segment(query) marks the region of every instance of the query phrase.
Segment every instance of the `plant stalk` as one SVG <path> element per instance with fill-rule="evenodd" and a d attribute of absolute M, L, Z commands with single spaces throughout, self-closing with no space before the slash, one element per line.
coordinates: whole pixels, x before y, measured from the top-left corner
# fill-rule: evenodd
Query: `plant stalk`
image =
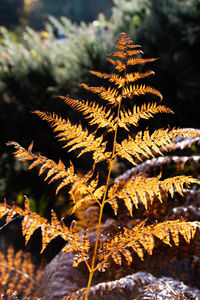
<path fill-rule="evenodd" d="M 118 105 L 117 120 L 114 138 L 113 142 L 113 146 L 112 155 L 109 161 L 109 166 L 106 184 L 104 195 L 102 202 L 100 205 L 99 219 L 97 227 L 97 230 L 95 244 L 94 249 L 91 266 L 91 270 L 89 274 L 89 276 L 87 288 L 85 298 L 85 300 L 88 300 L 89 289 L 91 285 L 92 280 L 95 269 L 95 261 L 97 252 L 99 237 L 101 229 L 101 225 L 103 213 L 103 211 L 106 199 L 108 189 L 111 173 L 113 160 L 115 155 L 115 151 L 117 135 L 119 119 L 119 116 L 121 104 L 121 99 Z"/>

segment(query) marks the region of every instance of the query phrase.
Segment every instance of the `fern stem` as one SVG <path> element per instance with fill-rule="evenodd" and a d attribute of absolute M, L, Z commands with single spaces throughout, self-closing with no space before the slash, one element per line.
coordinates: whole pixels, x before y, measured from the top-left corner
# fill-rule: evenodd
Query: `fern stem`
<path fill-rule="evenodd" d="M 116 128 L 113 142 L 113 146 L 112 155 L 109 161 L 109 166 L 107 178 L 106 183 L 105 190 L 102 202 L 100 205 L 99 219 L 97 228 L 95 244 L 94 249 L 91 266 L 89 276 L 87 288 L 86 292 L 85 299 L 86 300 L 88 299 L 89 289 L 90 288 L 93 276 L 94 273 L 96 269 L 95 266 L 95 262 L 98 246 L 99 237 L 101 229 L 101 225 L 103 213 L 104 206 L 106 202 L 106 198 L 109 185 L 110 178 L 111 174 L 113 160 L 115 156 L 115 151 L 117 135 L 119 121 L 119 117 L 121 105 L 121 101 L 122 101 L 121 99 L 118 105 L 117 118 Z"/>

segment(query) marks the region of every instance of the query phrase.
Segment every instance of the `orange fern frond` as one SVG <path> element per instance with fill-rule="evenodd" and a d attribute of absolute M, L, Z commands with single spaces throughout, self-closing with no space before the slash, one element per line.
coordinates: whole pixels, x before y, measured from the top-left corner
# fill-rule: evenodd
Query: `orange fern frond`
<path fill-rule="evenodd" d="M 113 53 L 109 55 L 112 56 L 117 57 L 121 59 L 125 59 L 127 55 L 126 52 L 121 51 L 121 52 L 114 51 L 116 52 Z M 139 52 L 137 53 L 140 53 L 140 50 L 135 50 Z"/>
<path fill-rule="evenodd" d="M 99 257 L 100 263 L 101 265 L 102 253 L 103 252 L 104 261 L 108 261 L 110 257 L 114 260 L 116 264 L 121 264 L 122 260 L 121 256 L 123 255 L 129 265 L 132 261 L 132 257 L 130 253 L 131 248 L 143 261 L 145 249 L 150 256 L 155 247 L 155 243 L 154 241 L 155 237 L 161 240 L 165 244 L 171 246 L 172 241 L 177 247 L 180 243 L 179 239 L 179 235 L 183 237 L 188 244 L 193 238 L 196 232 L 200 227 L 200 222 L 189 222 L 177 220 L 173 221 L 165 221 L 161 223 L 145 226 L 145 223 L 143 222 L 131 229 L 124 228 L 123 232 L 118 233 L 113 237 L 108 238 L 103 244 Z M 128 249 L 128 255 L 126 254 Z"/>
<path fill-rule="evenodd" d="M 125 77 L 120 76 L 117 74 L 111 74 L 103 73 L 95 71 L 90 71 L 90 73 L 98 77 L 103 79 L 107 79 L 111 82 L 119 86 L 117 87 L 120 88 L 126 83 L 124 82 L 128 83 L 133 82 L 138 80 L 155 74 L 156 73 L 152 71 L 148 71 L 144 73 L 137 73 L 139 72 L 131 73 L 127 73 Z"/>
<path fill-rule="evenodd" d="M 137 73 L 139 72 L 131 73 L 127 73 L 126 76 L 126 82 L 128 83 L 136 81 L 140 79 L 142 79 L 151 75 L 155 75 L 155 72 L 153 71 L 147 71 L 144 73 Z"/>
<path fill-rule="evenodd" d="M 113 200 L 122 199 L 124 202 L 131 216 L 132 216 L 133 203 L 138 210 L 138 204 L 141 203 L 145 206 L 145 209 L 147 209 L 148 203 L 152 205 L 153 200 L 157 198 L 162 202 L 161 193 L 164 191 L 165 195 L 169 193 L 172 198 L 174 195 L 174 190 L 180 194 L 183 195 L 182 191 L 185 185 L 187 187 L 192 183 L 200 184 L 198 180 L 193 178 L 190 176 L 178 176 L 166 179 L 162 181 L 158 179 L 160 179 L 160 175 L 156 177 L 150 178 L 145 177 L 143 174 L 139 176 L 133 177 L 129 180 L 121 187 L 120 181 L 116 182 L 108 191 L 108 198 Z"/>
<path fill-rule="evenodd" d="M 73 267 L 77 267 L 83 260 L 86 264 L 89 258 L 90 243 L 88 237 L 87 232 L 85 232 L 82 237 L 82 240 L 80 241 L 78 241 L 78 248 L 76 244 L 76 243 L 67 244 L 62 250 L 64 252 L 77 252 L 79 253 L 74 256 L 73 264 Z"/>
<path fill-rule="evenodd" d="M 39 267 L 36 271 L 36 268 L 32 262 L 30 253 L 24 252 L 20 249 L 16 254 L 12 246 L 8 246 L 7 255 L 5 255 L 0 251 L 0 276 L 1 284 L 4 288 L 11 291 L 16 291 L 22 296 L 31 296 L 33 292 L 37 285 L 36 279 L 37 279 L 41 271 Z"/>
<path fill-rule="evenodd" d="M 85 101 L 80 102 L 76 100 L 66 97 L 59 96 L 59 98 L 63 99 L 64 100 L 66 104 L 70 105 L 72 108 L 82 112 L 84 114 L 82 115 L 87 115 L 86 119 L 93 119 L 89 121 L 89 125 L 92 125 L 97 124 L 98 128 L 109 127 L 108 131 L 113 131 L 115 128 L 114 124 L 113 115 L 110 109 L 106 111 L 106 107 L 102 106 L 101 107 L 98 103 L 92 102 L 94 103 L 89 103 L 88 101 L 84 102 Z"/>
<path fill-rule="evenodd" d="M 36 166 L 41 165 L 39 172 L 39 175 L 43 174 L 46 170 L 47 172 L 46 176 L 44 180 L 50 179 L 49 183 L 51 183 L 54 181 L 58 180 L 62 180 L 60 184 L 58 186 L 56 190 L 56 194 L 62 188 L 67 185 L 74 182 L 74 181 L 78 180 L 78 178 L 76 174 L 74 174 L 74 168 L 72 163 L 70 163 L 70 166 L 67 170 L 61 159 L 57 165 L 53 160 L 51 160 L 46 158 L 46 157 L 39 154 L 37 155 L 32 153 L 32 149 L 33 145 L 32 143 L 27 150 L 20 146 L 18 143 L 14 142 L 9 142 L 6 144 L 10 146 L 14 146 L 17 151 L 14 152 L 15 157 L 22 161 L 28 161 L 33 160 L 33 163 L 29 166 L 29 170 Z"/>
<path fill-rule="evenodd" d="M 131 156 L 135 156 L 137 159 L 142 160 L 142 155 L 145 157 L 153 156 L 157 154 L 163 155 L 162 150 L 167 151 L 176 139 L 178 137 L 184 138 L 191 137 L 196 137 L 200 136 L 200 130 L 190 129 L 187 130 L 183 129 L 171 129 L 173 130 L 165 129 L 159 129 L 154 131 L 153 135 L 150 135 L 148 130 L 145 130 L 143 134 L 142 131 L 138 132 L 134 140 L 130 135 L 127 140 L 123 140 L 121 144 L 116 144 L 116 155 L 126 159 L 134 164 Z"/>
<path fill-rule="evenodd" d="M 144 103 L 142 106 L 138 106 L 134 105 L 132 113 L 130 110 L 126 111 L 120 111 L 120 119 L 119 126 L 122 127 L 122 124 L 127 125 L 131 125 L 138 126 L 138 123 L 141 118 L 146 119 L 152 118 L 154 114 L 161 113 L 174 113 L 172 110 L 164 106 L 160 105 L 156 106 L 158 105 L 155 103 L 147 103 L 149 104 Z"/>
<path fill-rule="evenodd" d="M 125 81 L 125 78 L 121 76 L 120 76 L 117 74 L 111 74 L 103 73 L 95 71 L 90 71 L 90 73 L 98 77 L 103 79 L 107 79 L 111 82 L 112 82 L 117 85 L 118 85 L 118 88 L 120 88 L 124 85 Z"/>
<path fill-rule="evenodd" d="M 139 58 L 131 58 L 127 60 L 127 65 L 136 66 L 134 65 L 141 64 L 145 64 L 149 62 L 152 62 L 158 59 L 156 58 L 145 59 Z"/>
<path fill-rule="evenodd" d="M 109 55 L 112 56 L 117 57 L 123 59 L 127 58 L 127 56 L 130 56 L 139 54 L 143 54 L 143 51 L 139 50 L 130 50 L 126 51 L 116 51 Z M 128 49 L 123 49 L 125 50 L 126 50 Z M 122 50 L 122 49 L 118 49 L 121 50 Z"/>
<path fill-rule="evenodd" d="M 127 162 L 128 160 L 131 164 L 136 165 L 138 164 L 133 160 L 132 155 L 133 155 L 139 159 L 140 160 L 141 160 L 140 155 L 139 156 L 138 152 L 141 151 L 140 153 L 143 153 L 141 154 L 146 155 L 146 152 L 142 150 L 142 149 L 138 147 L 138 149 L 133 149 L 135 150 L 130 151 L 126 149 L 126 145 L 125 141 L 123 141 L 125 145 L 125 146 L 118 143 L 116 143 L 116 153 L 115 155 L 122 158 L 127 160 Z"/>
<path fill-rule="evenodd" d="M 126 97 L 130 98 L 135 95 L 137 96 L 144 95 L 148 93 L 149 93 L 153 94 L 157 96 L 162 100 L 163 98 L 162 94 L 157 90 L 149 86 L 141 85 L 131 85 L 128 87 L 124 88 L 123 93 L 123 98 L 127 98 Z"/>
<path fill-rule="evenodd" d="M 94 93 L 98 93 L 101 98 L 102 99 L 106 101 L 110 104 L 115 104 L 119 103 L 122 97 L 117 89 L 109 87 L 108 89 L 107 89 L 103 87 L 91 87 L 86 84 L 82 84 L 82 85 L 85 89 Z"/>
<path fill-rule="evenodd" d="M 82 178 L 78 181 L 73 184 L 71 190 L 70 189 L 70 194 L 74 203 L 73 210 L 72 208 L 72 213 L 73 213 L 79 208 L 83 205 L 90 203 L 91 204 L 96 202 L 100 207 L 100 202 L 98 201 L 102 198 L 104 191 L 105 193 L 105 186 L 103 185 L 98 188 L 98 176 L 94 179 L 89 182 L 90 177 L 93 175 L 93 172 L 89 172 L 89 174 L 87 174 Z"/>
<path fill-rule="evenodd" d="M 124 71 L 126 68 L 126 64 L 124 63 L 120 60 L 115 60 L 111 58 L 108 56 L 106 56 L 106 60 L 110 62 L 111 64 L 115 66 L 116 70 L 118 70 L 120 72 Z"/>
<path fill-rule="evenodd" d="M 84 148 L 78 155 L 79 158 L 82 155 L 87 152 L 93 152 L 93 157 L 95 165 L 102 160 L 106 160 L 110 157 L 111 153 L 106 151 L 107 141 L 103 142 L 103 135 L 99 137 L 96 137 L 95 133 L 89 134 L 87 129 L 82 128 L 81 124 L 77 125 L 71 125 L 71 123 L 68 119 L 67 122 L 63 119 L 58 118 L 56 115 L 38 111 L 34 111 L 42 119 L 50 122 L 52 127 L 54 128 L 54 132 L 60 132 L 56 137 L 60 139 L 58 140 L 63 142 L 67 141 L 63 147 L 70 147 L 69 152 L 77 149 Z"/>
<path fill-rule="evenodd" d="M 83 205 L 86 203 L 90 203 L 90 206 L 92 202 L 93 203 L 97 202 L 99 205 L 100 207 L 100 201 L 99 201 L 102 197 L 105 191 L 105 186 L 100 186 L 102 187 L 97 188 L 94 192 L 93 194 L 88 193 L 88 194 L 83 195 L 83 197 L 75 203 L 74 207 L 73 208 L 72 213 L 73 213 Z"/>
<path fill-rule="evenodd" d="M 82 245 L 82 241 L 79 235 L 77 234 L 73 222 L 69 229 L 65 225 L 63 221 L 60 222 L 57 218 L 56 214 L 52 210 L 51 217 L 51 222 L 49 223 L 47 219 L 42 217 L 36 213 L 31 211 L 29 201 L 27 197 L 25 197 L 24 210 L 14 205 L 12 206 L 7 205 L 7 203 L 0 204 L 0 218 L 7 215 L 10 217 L 6 219 L 6 224 L 12 220 L 10 216 L 12 211 L 12 219 L 15 215 L 19 215 L 23 217 L 22 224 L 22 232 L 25 238 L 26 245 L 27 244 L 34 232 L 39 228 L 41 229 L 42 239 L 42 245 L 41 254 L 49 243 L 54 239 L 59 236 L 60 236 L 68 243 L 64 251 L 71 251 L 73 247 L 73 250 L 78 252 L 78 249 L 80 249 L 80 245 Z"/>

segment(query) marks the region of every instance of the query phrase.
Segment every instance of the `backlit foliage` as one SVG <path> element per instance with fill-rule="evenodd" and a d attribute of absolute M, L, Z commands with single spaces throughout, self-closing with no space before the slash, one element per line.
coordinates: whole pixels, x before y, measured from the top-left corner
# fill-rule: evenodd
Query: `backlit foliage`
<path fill-rule="evenodd" d="M 21 250 L 16 253 L 15 252 L 12 246 L 10 246 L 7 251 L 7 256 L 0 252 L 0 271 L 1 289 L 4 293 L 7 291 L 15 293 L 15 297 L 18 294 L 25 296 L 31 295 L 35 289 L 38 283 L 37 282 L 38 277 L 41 272 L 41 269 L 36 270 L 36 268 L 32 262 L 30 253 L 26 253 Z M 5 296 L 6 300 L 6 296 L 1 294 L 1 296 Z"/>
<path fill-rule="evenodd" d="M 117 50 L 105 59 L 114 66 L 113 75 L 94 71 L 90 72 L 106 82 L 105 86 L 90 86 L 86 84 L 81 85 L 86 91 L 95 94 L 93 101 L 89 100 L 83 101 L 74 100 L 69 97 L 60 97 L 67 105 L 81 113 L 87 122 L 88 128 L 83 123 L 73 124 L 68 118 L 64 119 L 54 113 L 35 111 L 38 116 L 49 123 L 58 139 L 68 151 L 74 151 L 78 158 L 86 153 L 91 154 L 92 168 L 83 176 L 79 176 L 74 165 L 70 161 L 67 167 L 61 160 L 57 163 L 46 157 L 32 152 L 33 142 L 27 150 L 14 141 L 7 144 L 15 147 L 14 154 L 20 161 L 31 161 L 30 169 L 39 165 L 39 175 L 45 174 L 45 181 L 57 182 L 56 194 L 64 187 L 70 188 L 69 192 L 73 201 L 73 212 L 93 204 L 99 207 L 99 217 L 96 232 L 96 242 L 92 248 L 86 231 L 79 235 L 74 221 L 68 229 L 63 221 L 58 221 L 54 211 L 50 222 L 30 210 L 28 199 L 25 200 L 25 206 L 24 210 L 14 205 L 10 207 L 6 202 L 0 206 L 0 216 L 6 216 L 7 223 L 17 214 L 23 215 L 22 231 L 27 243 L 36 229 L 41 227 L 42 237 L 42 252 L 53 238 L 60 236 L 67 242 L 62 251 L 75 253 L 73 266 L 77 267 L 81 262 L 85 263 L 89 272 L 89 278 L 85 298 L 87 299 L 94 272 L 98 270 L 105 271 L 109 266 L 111 260 L 120 265 L 124 259 L 129 266 L 132 262 L 133 252 L 143 260 L 145 253 L 152 254 L 157 239 L 170 246 L 179 246 L 181 237 L 187 244 L 191 241 L 200 225 L 200 222 L 188 222 L 184 220 L 178 220 L 166 221 L 149 225 L 144 221 L 131 228 L 124 228 L 119 232 L 105 236 L 101 235 L 101 226 L 104 207 L 107 202 L 112 208 L 115 215 L 119 214 L 118 206 L 123 202 L 131 217 L 142 205 L 146 211 L 156 198 L 162 203 L 162 197 L 173 197 L 175 192 L 183 196 L 183 189 L 194 183 L 199 184 L 198 180 L 186 175 L 163 178 L 161 173 L 153 177 L 140 173 L 123 180 L 113 180 L 112 173 L 116 160 L 124 160 L 136 167 L 143 162 L 158 155 L 162 156 L 179 142 L 189 138 L 194 139 L 199 138 L 200 130 L 175 128 L 159 129 L 152 132 L 148 128 L 143 131 L 137 129 L 141 119 L 153 118 L 157 113 L 173 113 L 170 109 L 161 104 L 162 96 L 160 92 L 147 84 L 140 83 L 141 79 L 154 75 L 154 71 L 138 72 L 131 72 L 133 67 L 155 61 L 156 59 L 141 58 L 142 52 L 139 45 L 134 45 L 126 33 L 122 33 L 116 44 Z M 107 176 L 104 183 L 100 176 L 99 167 L 103 161 L 107 168 Z M 100 98 L 96 103 L 96 96 Z M 151 101 L 153 96 L 157 100 Z"/>

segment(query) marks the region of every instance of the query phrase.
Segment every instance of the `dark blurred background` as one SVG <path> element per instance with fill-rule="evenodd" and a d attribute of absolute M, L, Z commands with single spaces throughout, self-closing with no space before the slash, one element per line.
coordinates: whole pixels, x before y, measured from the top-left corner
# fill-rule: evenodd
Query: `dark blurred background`
<path fill-rule="evenodd" d="M 128 32 L 135 42 L 141 44 L 146 57 L 155 57 L 160 59 L 145 68 L 155 70 L 156 75 L 151 81 L 151 85 L 160 90 L 164 97 L 163 103 L 174 110 L 175 116 L 164 116 L 166 126 L 194 127 L 200 129 L 200 108 L 199 104 L 200 96 L 200 0 L 86 0 L 0 0 L 0 122 L 1 126 L 0 145 L 0 185 L 1 201 L 5 198 L 9 201 L 14 201 L 21 206 L 24 193 L 30 198 L 32 209 L 45 216 L 49 208 L 53 207 L 63 216 L 67 195 L 64 191 L 55 197 L 55 186 L 48 186 L 37 175 L 37 170 L 27 171 L 27 164 L 16 161 L 13 157 L 11 149 L 5 145 L 7 141 L 14 140 L 27 148 L 34 139 L 34 146 L 33 150 L 56 160 L 61 158 L 63 162 L 74 159 L 72 154 L 67 154 L 52 137 L 52 132 L 48 125 L 30 112 L 37 109 L 44 111 L 49 111 L 76 119 L 77 115 L 70 110 L 61 100 L 55 99 L 57 95 L 69 95 L 76 99 L 82 99 L 86 96 L 80 86 L 81 82 L 93 83 L 93 79 L 88 72 L 88 69 L 106 72 L 112 71 L 103 57 L 114 49 L 113 41 L 117 39 L 121 31 Z M 84 167 L 84 158 L 79 161 L 79 165 Z M 163 116 L 159 122 L 163 126 Z"/>

